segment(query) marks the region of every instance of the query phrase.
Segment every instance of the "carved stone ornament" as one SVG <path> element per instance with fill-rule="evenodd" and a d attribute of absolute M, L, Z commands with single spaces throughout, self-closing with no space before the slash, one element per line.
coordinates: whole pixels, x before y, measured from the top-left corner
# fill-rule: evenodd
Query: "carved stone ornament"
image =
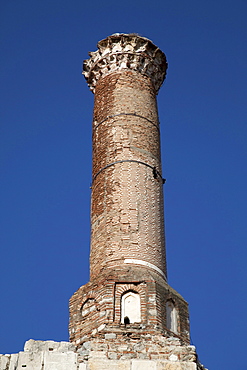
<path fill-rule="evenodd" d="M 123 70 L 132 70 L 137 71 L 149 77 L 153 84 L 156 93 L 156 95 L 165 78 L 167 67 L 168 67 L 165 54 L 147 38 L 139 36 L 136 34 L 120 34 L 116 33 L 98 42 L 97 46 L 98 50 L 94 52 L 89 52 L 90 58 L 84 61 L 83 66 L 83 73 L 92 92 L 94 93 L 96 84 L 99 79 L 113 72 Z"/>

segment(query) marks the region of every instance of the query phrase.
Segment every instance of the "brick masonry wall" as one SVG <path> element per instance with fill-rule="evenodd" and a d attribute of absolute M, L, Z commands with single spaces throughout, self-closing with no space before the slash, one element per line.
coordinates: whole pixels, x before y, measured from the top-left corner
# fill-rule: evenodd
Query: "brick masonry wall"
<path fill-rule="evenodd" d="M 148 57 L 147 67 L 143 62 L 149 53 L 154 53 L 154 59 L 156 64 L 157 49 L 152 43 L 143 58 L 136 54 L 116 56 L 114 51 L 112 55 L 113 60 L 124 58 L 138 59 L 134 68 L 122 68 L 122 61 L 117 69 L 114 63 L 112 71 L 97 75 L 111 66 L 112 60 L 105 51 L 91 55 L 87 69 L 88 82 L 91 88 L 93 80 L 95 98 L 93 124 L 93 172 L 91 204 L 90 282 L 79 289 L 70 299 L 70 339 L 79 349 L 87 335 L 95 335 L 99 332 L 125 332 L 126 328 L 121 321 L 122 310 L 121 300 L 124 293 L 132 292 L 140 297 L 140 323 L 130 324 L 127 335 L 132 335 L 132 330 L 145 334 L 161 334 L 167 337 L 176 336 L 185 343 L 189 344 L 189 329 L 188 306 L 184 299 L 166 283 L 166 270 L 162 172 L 161 165 L 159 124 L 156 98 L 157 90 L 157 68 L 152 77 L 142 71 L 143 65 L 146 72 L 152 64 L 152 58 Z M 167 328 L 166 317 L 166 305 L 168 300 L 172 300 L 177 313 L 177 330 L 174 334 Z M 166 66 L 162 65 L 158 69 L 164 73 Z M 103 41 L 104 47 L 110 43 Z M 165 57 L 162 53 L 163 63 L 165 62 Z"/>
<path fill-rule="evenodd" d="M 70 299 L 70 320 L 69 329 L 71 342 L 75 344 L 78 348 L 82 345 L 85 336 L 94 335 L 99 332 L 111 332 L 124 333 L 127 331 L 130 336 L 134 333 L 135 337 L 139 333 L 152 335 L 157 334 L 167 337 L 177 337 L 184 343 L 189 344 L 190 340 L 189 333 L 189 323 L 188 304 L 178 293 L 169 286 L 159 274 L 150 270 L 140 267 L 130 266 L 128 267 L 124 266 L 105 271 L 103 275 L 83 286 L 78 289 Z M 141 306 L 141 322 L 125 325 L 121 323 L 121 299 L 124 293 L 131 291 L 139 294 Z M 166 317 L 166 301 L 172 300 L 177 311 L 178 327 L 177 333 L 174 333 L 167 328 Z"/>
<path fill-rule="evenodd" d="M 138 72 L 128 70 L 109 74 L 97 82 L 95 93 L 95 101 L 93 125 L 93 173 L 91 219 L 92 228 L 91 235 L 91 253 L 90 260 L 91 278 L 95 277 L 108 267 L 122 265 L 125 259 L 136 259 L 153 264 L 166 274 L 163 199 L 163 185 L 161 176 L 154 177 L 152 168 L 136 162 L 128 162 L 116 163 L 108 168 L 102 169 L 106 166 L 115 162 L 128 160 L 142 162 L 157 169 L 161 174 L 159 125 L 156 102 L 156 95 L 151 80 Z"/>

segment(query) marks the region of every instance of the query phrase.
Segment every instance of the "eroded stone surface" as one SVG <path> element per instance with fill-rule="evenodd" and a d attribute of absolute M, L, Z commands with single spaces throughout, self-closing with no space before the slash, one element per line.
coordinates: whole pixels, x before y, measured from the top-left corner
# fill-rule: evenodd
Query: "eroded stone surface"
<path fill-rule="evenodd" d="M 5 355 L 0 355 L 0 370 L 69 370 L 79 370 L 78 357 L 74 347 L 72 343 L 66 342 L 42 341 L 36 341 L 31 339 L 25 343 L 24 351 L 17 354 Z"/>
<path fill-rule="evenodd" d="M 195 347 L 193 346 L 182 346 L 176 338 L 168 340 L 157 336 L 153 336 L 153 344 L 146 348 L 141 340 L 131 341 L 122 344 L 115 340 L 110 334 L 108 339 L 93 338 L 89 341 L 84 341 L 84 347 L 87 352 L 87 357 L 80 349 L 76 353 L 76 349 L 71 343 L 65 342 L 41 341 L 28 340 L 25 345 L 24 351 L 17 354 L 5 355 L 0 355 L 0 370 L 102 370 L 202 370 L 207 370 L 197 361 Z M 178 360 L 174 361 L 175 355 Z M 144 358 L 141 356 L 149 356 Z"/>

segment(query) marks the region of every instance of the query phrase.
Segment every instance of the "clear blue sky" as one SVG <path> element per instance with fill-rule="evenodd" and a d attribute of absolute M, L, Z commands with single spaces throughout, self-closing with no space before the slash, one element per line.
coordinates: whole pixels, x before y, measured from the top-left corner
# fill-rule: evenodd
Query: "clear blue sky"
<path fill-rule="evenodd" d="M 8 0 L 0 3 L 1 63 L 1 125 L 0 129 L 1 223 L 0 241 L 1 245 L 0 276 L 1 280 L 0 353 L 12 353 L 22 350 L 25 341 L 31 338 L 42 340 L 68 340 L 68 299 L 78 287 L 88 282 L 89 264 L 91 153 L 91 128 L 93 97 L 81 75 L 81 66 L 89 51 L 95 51 L 97 41 L 117 32 L 135 32 L 150 39 L 166 53 L 169 65 L 167 78 L 159 93 L 158 100 L 162 142 L 163 174 L 167 181 L 165 188 L 165 209 L 169 282 L 190 304 L 192 342 L 196 345 L 201 361 L 211 370 L 246 370 L 247 296 L 246 250 L 247 164 L 247 68 L 247 2 L 243 0 L 187 0 L 133 1 L 31 0 Z"/>

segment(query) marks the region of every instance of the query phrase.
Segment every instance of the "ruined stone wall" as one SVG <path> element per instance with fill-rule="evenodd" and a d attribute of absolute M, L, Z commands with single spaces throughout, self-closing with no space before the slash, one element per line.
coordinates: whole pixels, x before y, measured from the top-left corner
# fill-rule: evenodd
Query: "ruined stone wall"
<path fill-rule="evenodd" d="M 80 370 L 85 368 L 79 367 L 78 360 L 78 356 L 75 352 L 75 347 L 71 343 L 65 342 L 43 341 L 35 341 L 31 339 L 25 343 L 24 351 L 16 354 L 7 355 L 0 355 L 0 370 Z"/>
<path fill-rule="evenodd" d="M 26 342 L 23 352 L 9 355 L 0 355 L 0 370 L 104 370 L 207 370 L 198 362 L 194 346 L 181 347 L 179 341 L 175 338 L 167 340 L 160 336 L 153 337 L 149 336 L 147 345 L 147 339 L 142 343 L 142 338 L 136 339 L 129 338 L 123 342 L 114 334 L 109 333 L 101 337 L 87 338 L 84 343 L 83 347 L 77 353 L 75 348 L 72 344 L 67 342 L 39 341 L 30 340 Z"/>

